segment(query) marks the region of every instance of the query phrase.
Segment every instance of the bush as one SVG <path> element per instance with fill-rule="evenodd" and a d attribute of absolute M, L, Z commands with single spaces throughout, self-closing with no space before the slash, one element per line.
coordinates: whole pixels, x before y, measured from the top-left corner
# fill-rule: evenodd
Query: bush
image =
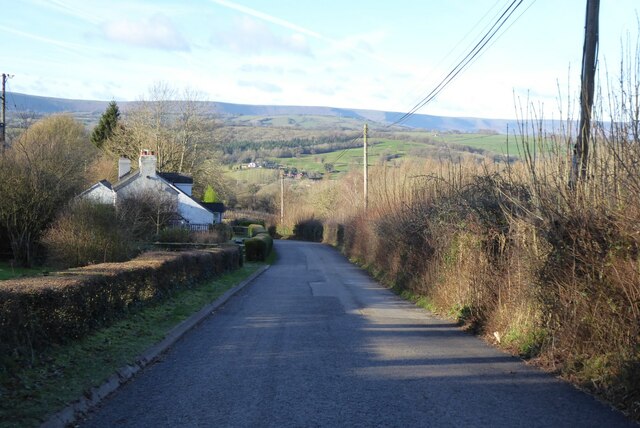
<path fill-rule="evenodd" d="M 244 240 L 245 247 L 246 257 L 248 261 L 264 261 L 269 255 L 272 249 L 273 245 L 273 239 L 266 233 L 260 233 L 253 238 Z"/>
<path fill-rule="evenodd" d="M 265 225 L 259 224 L 250 224 L 248 227 L 248 233 L 249 237 L 253 237 L 261 233 L 267 233 L 267 231 L 264 226 Z"/>
<path fill-rule="evenodd" d="M 240 263 L 240 252 L 236 245 L 220 248 L 176 253 L 160 252 L 146 253 L 135 259 L 124 263 L 107 263 L 69 270 L 50 276 L 24 278 L 0 282 L 0 362 L 6 354 L 18 355 L 28 355 L 33 351 L 81 337 L 93 329 L 106 325 L 137 306 L 169 296 L 175 289 L 184 287 L 238 267 Z"/>
<path fill-rule="evenodd" d="M 316 242 L 322 242 L 324 228 L 322 223 L 319 219 L 311 218 L 309 219 L 301 220 L 295 225 L 293 233 L 295 238 L 302 240 Z"/>
<path fill-rule="evenodd" d="M 322 242 L 335 246 L 342 247 L 344 243 L 344 225 L 334 222 L 330 222 L 324 225 Z"/>
<path fill-rule="evenodd" d="M 210 226 L 209 231 L 212 240 L 217 234 L 217 242 L 222 243 L 230 240 L 233 236 L 233 232 L 231 226 L 227 224 L 223 223 L 218 223 Z"/>
<path fill-rule="evenodd" d="M 274 239 L 280 239 L 281 236 L 278 234 L 276 225 L 270 225 L 267 230 L 268 230 L 268 234 Z"/>
<path fill-rule="evenodd" d="M 169 226 L 174 219 L 175 221 L 177 214 L 177 199 L 166 193 L 160 193 L 147 189 L 128 194 L 122 197 L 118 197 L 117 204 L 118 215 L 121 221 L 122 227 L 127 229 L 127 233 L 135 240 L 147 241 L 153 239 L 163 229 Z"/>
<path fill-rule="evenodd" d="M 250 236 L 249 235 L 248 227 L 244 226 L 232 226 L 232 230 L 234 235 L 246 237 Z"/>
<path fill-rule="evenodd" d="M 261 226 L 265 227 L 265 222 L 266 221 L 255 218 L 240 218 L 232 221 L 231 224 L 233 226 L 240 226 L 247 227 L 253 224 L 261 225 Z"/>
<path fill-rule="evenodd" d="M 223 223 L 211 225 L 207 232 L 197 232 L 192 234 L 192 241 L 196 243 L 209 244 L 219 244 L 224 243 L 228 241 L 232 238 L 232 230 L 231 226 Z"/>
<path fill-rule="evenodd" d="M 12 250 L 13 256 L 20 265 L 28 268 L 38 258 L 40 246 L 38 242 L 65 203 L 82 190 L 84 186 L 86 168 L 95 156 L 95 148 L 90 145 L 83 125 L 67 115 L 53 115 L 40 120 L 29 127 L 14 141 L 0 157 L 0 169 L 2 176 L 0 183 L 0 223 L 5 225 Z"/>
<path fill-rule="evenodd" d="M 42 242 L 47 250 L 49 265 L 64 268 L 80 266 L 90 264 L 126 260 L 136 253 L 136 248 L 125 232 L 117 218 L 115 208 L 112 206 L 81 200 L 70 205 L 59 215 L 43 237 Z"/>
<path fill-rule="evenodd" d="M 161 230 L 157 237 L 157 242 L 168 243 L 187 243 L 192 241 L 192 235 L 189 229 L 185 228 L 168 228 Z"/>

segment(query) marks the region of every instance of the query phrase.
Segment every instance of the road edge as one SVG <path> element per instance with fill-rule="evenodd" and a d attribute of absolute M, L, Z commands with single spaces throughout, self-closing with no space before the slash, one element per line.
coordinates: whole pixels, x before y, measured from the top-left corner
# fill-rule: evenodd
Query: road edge
<path fill-rule="evenodd" d="M 188 332 L 199 324 L 216 310 L 226 303 L 229 299 L 248 285 L 268 269 L 270 265 L 261 267 L 247 278 L 227 291 L 222 295 L 199 311 L 177 325 L 168 332 L 163 340 L 154 345 L 138 356 L 133 364 L 116 369 L 115 373 L 99 386 L 93 388 L 82 397 L 50 417 L 42 424 L 40 428 L 62 428 L 75 423 L 81 415 L 86 414 L 132 378 L 145 367 L 153 362 Z"/>

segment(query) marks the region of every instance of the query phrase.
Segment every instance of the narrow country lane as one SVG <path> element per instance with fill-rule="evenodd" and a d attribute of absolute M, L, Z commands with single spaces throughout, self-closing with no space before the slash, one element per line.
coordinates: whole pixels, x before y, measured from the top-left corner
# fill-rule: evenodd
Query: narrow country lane
<path fill-rule="evenodd" d="M 158 362 L 149 367 L 115 394 L 82 425 L 88 427 L 215 427 L 220 426 L 275 427 L 454 426 L 458 427 L 535 426 L 609 427 L 636 426 L 618 413 L 578 390 L 489 346 L 480 340 L 459 330 L 455 325 L 432 316 L 381 287 L 332 248 L 319 244 L 279 240 L 276 245 L 279 256 L 278 262 L 180 341 Z"/>

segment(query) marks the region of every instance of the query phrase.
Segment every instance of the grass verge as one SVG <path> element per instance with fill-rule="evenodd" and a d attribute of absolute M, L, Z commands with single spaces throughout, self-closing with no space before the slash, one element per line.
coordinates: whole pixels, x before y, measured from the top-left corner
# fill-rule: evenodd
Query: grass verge
<path fill-rule="evenodd" d="M 94 387 L 102 383 L 119 368 L 134 362 L 136 357 L 148 348 L 163 339 L 168 331 L 256 271 L 262 263 L 246 263 L 242 268 L 176 293 L 173 297 L 156 305 L 140 309 L 126 318 L 79 341 L 54 347 L 35 357 L 33 362 L 16 361 L 6 362 L 10 369 L 10 374 L 0 372 L 0 427 L 16 427 L 37 426 L 49 415 L 61 409 Z M 275 255 L 271 255 L 271 262 L 275 261 Z"/>
<path fill-rule="evenodd" d="M 53 271 L 48 267 L 42 267 L 24 268 L 17 266 L 12 265 L 10 262 L 4 261 L 0 261 L 0 280 L 6 280 L 21 277 L 30 276 L 34 276 Z"/>

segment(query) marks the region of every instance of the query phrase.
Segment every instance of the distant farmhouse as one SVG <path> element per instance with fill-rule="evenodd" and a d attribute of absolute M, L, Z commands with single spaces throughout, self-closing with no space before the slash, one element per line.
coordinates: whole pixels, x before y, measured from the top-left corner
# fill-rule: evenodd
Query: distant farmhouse
<path fill-rule="evenodd" d="M 225 209 L 223 203 L 206 203 L 195 200 L 192 196 L 193 181 L 192 177 L 173 172 L 156 172 L 157 159 L 154 153 L 148 150 L 142 150 L 139 159 L 139 169 L 135 172 L 131 170 L 131 160 L 124 158 L 119 159 L 118 182 L 112 185 L 108 180 L 102 180 L 80 194 L 79 197 L 93 200 L 102 203 L 115 205 L 119 198 L 126 198 L 141 192 L 148 192 L 157 193 L 159 197 L 166 197 L 175 198 L 179 218 L 174 223 L 187 227 L 193 230 L 207 230 L 209 225 L 222 222 Z"/>

